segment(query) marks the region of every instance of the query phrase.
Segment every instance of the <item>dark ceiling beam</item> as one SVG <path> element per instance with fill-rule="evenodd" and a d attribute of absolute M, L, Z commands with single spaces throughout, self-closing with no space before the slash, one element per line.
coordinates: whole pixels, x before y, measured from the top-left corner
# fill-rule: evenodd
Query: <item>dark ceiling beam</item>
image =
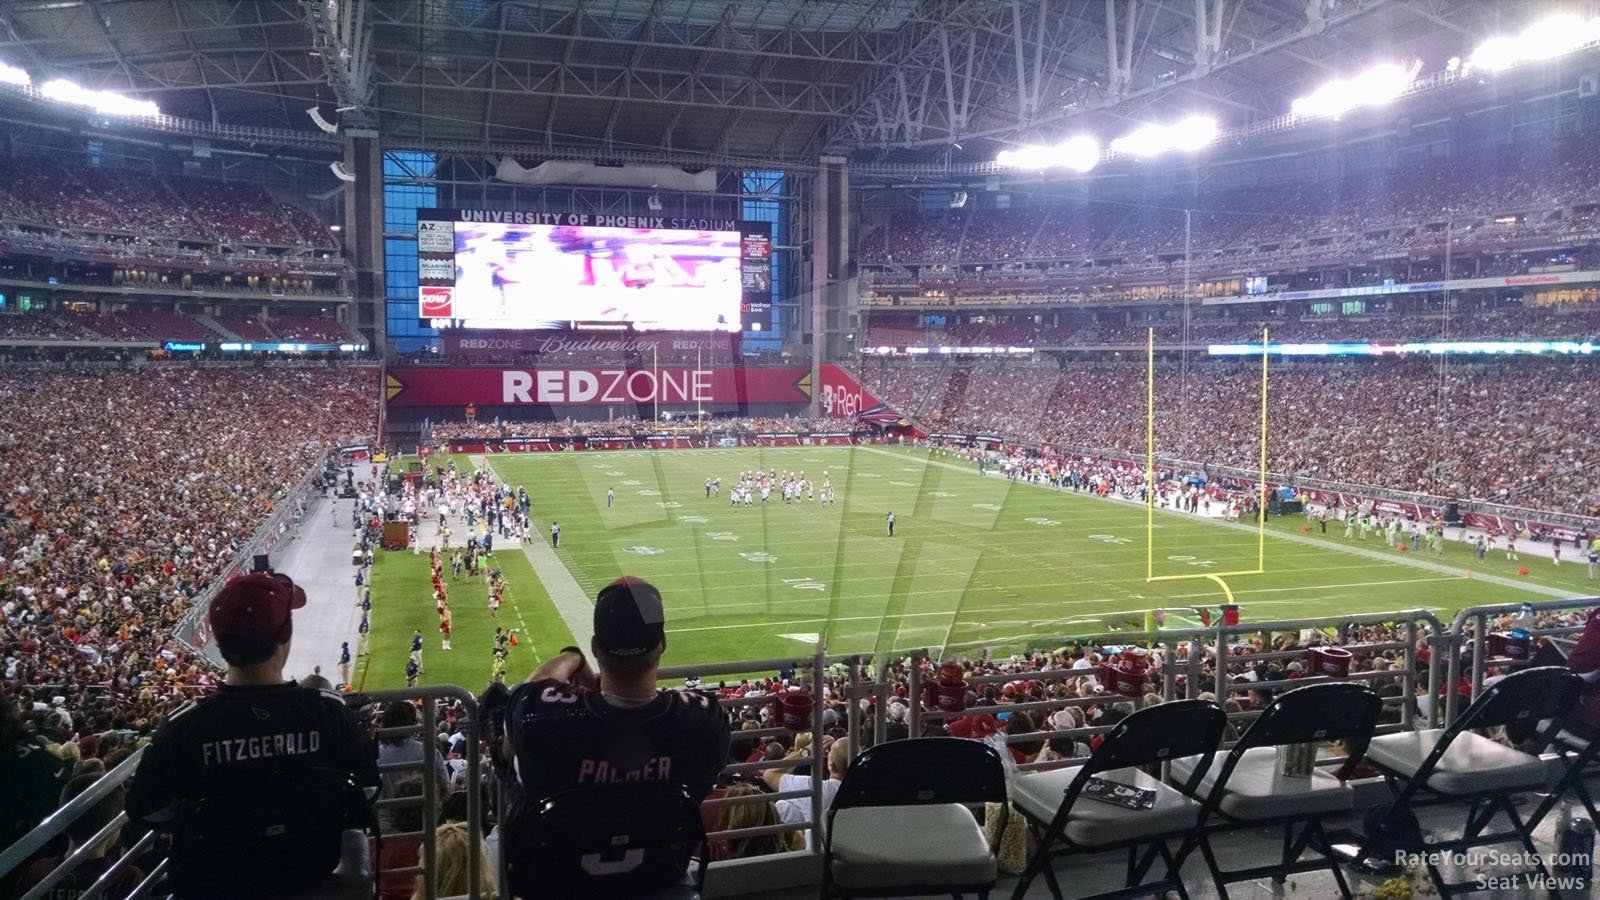
<path fill-rule="evenodd" d="M 581 32 L 582 21 L 588 6 L 588 0 L 578 0 L 570 14 L 572 22 L 567 42 L 564 48 L 562 60 L 562 71 L 565 72 L 570 65 L 577 45 L 577 38 Z M 554 145 L 554 125 L 560 102 L 560 96 L 551 96 L 547 107 L 543 130 L 546 144 Z"/>
<path fill-rule="evenodd" d="M 211 120 L 214 125 L 220 122 L 215 95 L 207 81 L 205 70 L 196 45 L 180 10 L 178 0 L 167 0 L 174 20 L 178 25 L 191 56 L 198 75 L 205 87 L 204 91 Z"/>
<path fill-rule="evenodd" d="M 652 0 L 651 6 L 639 27 L 638 36 L 642 39 L 650 36 L 665 4 L 666 0 Z M 609 145 L 612 141 L 615 128 L 623 107 L 622 102 L 618 101 L 611 105 L 603 131 L 602 143 Z M 634 46 L 624 77 L 631 78 L 642 62 L 647 48 L 642 40 Z"/>
<path fill-rule="evenodd" d="M 772 57 L 817 63 L 843 61 L 865 66 L 890 67 L 898 64 L 894 58 L 884 54 L 878 44 L 891 45 L 893 36 L 891 32 L 869 36 L 860 32 L 838 33 L 835 42 L 818 47 L 812 36 L 788 30 L 756 35 L 740 28 L 736 33 L 749 39 L 745 41 L 727 41 L 712 48 L 725 56 Z M 505 29 L 506 37 L 540 38 L 581 43 L 682 51 L 707 49 L 693 38 L 717 33 L 717 26 L 702 29 L 688 24 L 680 29 L 659 29 L 649 40 L 637 41 L 631 26 L 614 33 L 590 15 L 594 28 L 577 32 L 564 26 L 571 17 L 570 13 L 552 21 L 549 25 Z M 413 28 L 422 8 L 418 0 L 405 4 L 385 4 L 373 10 L 372 21 L 378 27 Z M 448 13 L 428 19 L 429 27 L 442 31 L 457 31 L 486 37 L 497 30 L 474 25 L 467 21 L 453 21 Z M 529 6 L 530 11 L 545 11 L 536 6 Z M 801 53 L 796 47 L 811 51 Z"/>

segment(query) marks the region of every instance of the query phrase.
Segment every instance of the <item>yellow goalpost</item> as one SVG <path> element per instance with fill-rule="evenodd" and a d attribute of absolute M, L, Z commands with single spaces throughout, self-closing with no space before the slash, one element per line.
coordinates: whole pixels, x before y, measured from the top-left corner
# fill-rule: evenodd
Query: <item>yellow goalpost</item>
<path fill-rule="evenodd" d="M 1147 335 L 1147 437 L 1146 460 L 1146 507 L 1147 583 L 1193 580 L 1210 580 L 1220 587 L 1229 605 L 1235 600 L 1225 578 L 1264 574 L 1265 570 L 1265 511 L 1267 504 L 1268 401 L 1268 328 L 1262 332 L 1257 530 L 1258 556 L 1257 567 L 1249 570 L 1156 576 L 1154 572 L 1154 518 L 1156 499 L 1155 466 L 1155 343 L 1153 326 Z"/>

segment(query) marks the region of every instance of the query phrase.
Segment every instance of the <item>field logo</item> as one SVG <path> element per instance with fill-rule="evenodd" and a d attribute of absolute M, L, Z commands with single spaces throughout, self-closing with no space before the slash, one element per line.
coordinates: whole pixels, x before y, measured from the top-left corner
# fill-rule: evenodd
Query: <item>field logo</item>
<path fill-rule="evenodd" d="M 706 536 L 711 540 L 716 541 L 738 541 L 739 539 L 736 533 L 728 532 L 708 532 Z"/>
<path fill-rule="evenodd" d="M 624 548 L 624 552 L 640 555 L 657 555 L 665 553 L 665 550 L 658 548 L 646 546 L 629 546 Z"/>
<path fill-rule="evenodd" d="M 453 287 L 434 287 L 424 286 L 419 288 L 420 318 L 453 318 Z"/>
<path fill-rule="evenodd" d="M 777 557 L 764 551 L 756 551 L 752 552 L 745 552 L 738 554 L 743 558 L 750 562 L 763 563 L 773 563 L 777 562 Z"/>

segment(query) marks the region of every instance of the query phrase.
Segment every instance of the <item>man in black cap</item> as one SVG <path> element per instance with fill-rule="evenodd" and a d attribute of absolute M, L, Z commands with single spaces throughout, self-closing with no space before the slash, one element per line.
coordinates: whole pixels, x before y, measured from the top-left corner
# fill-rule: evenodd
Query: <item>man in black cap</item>
<path fill-rule="evenodd" d="M 682 785 L 697 802 L 709 794 L 727 760 L 731 729 L 725 712 L 711 695 L 687 690 L 657 690 L 657 671 L 666 645 L 663 601 L 658 589 L 639 578 L 623 577 L 604 587 L 597 596 L 591 649 L 600 672 L 597 676 L 579 647 L 567 647 L 507 694 L 503 685 L 492 685 L 484 699 L 483 718 L 504 729 L 495 758 L 503 777 L 516 789 L 506 825 L 514 894 L 532 897 L 538 886 L 520 881 L 534 876 L 535 863 L 527 851 L 532 815 L 542 799 L 567 789 L 654 782 Z M 663 878 L 682 877 L 684 860 L 662 865 Z"/>
<path fill-rule="evenodd" d="M 364 827 L 370 817 L 369 800 L 379 783 L 374 754 L 354 717 L 337 695 L 305 687 L 283 677 L 292 633 L 292 610 L 305 606 L 305 593 L 286 576 L 261 573 L 235 579 L 216 596 L 208 611 L 208 624 L 229 670 L 219 692 L 178 715 L 159 730 L 141 760 L 127 800 L 128 816 L 175 834 L 170 872 L 177 897 L 269 897 L 297 893 L 326 881 L 339 863 L 344 829 Z"/>

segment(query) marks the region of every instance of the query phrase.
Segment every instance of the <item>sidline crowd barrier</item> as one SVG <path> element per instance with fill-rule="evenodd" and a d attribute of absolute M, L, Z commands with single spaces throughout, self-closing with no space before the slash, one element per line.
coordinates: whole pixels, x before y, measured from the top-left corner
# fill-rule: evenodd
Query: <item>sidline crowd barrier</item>
<path fill-rule="evenodd" d="M 1151 694 L 1164 701 L 1197 697 L 1209 661 L 1218 703 L 1256 689 L 1290 689 L 1331 679 L 1310 671 L 1293 680 L 1241 680 L 1246 664 L 1303 660 L 1308 635 L 1360 657 L 1392 653 L 1392 669 L 1352 669 L 1348 679 L 1400 687 L 1383 702 L 1390 711 L 1379 733 L 1448 725 L 1482 689 L 1489 669 L 1528 661 L 1490 653 L 1492 628 L 1509 615 L 1533 640 L 1569 641 L 1582 625 L 1539 625 L 1527 617 L 1587 610 L 1600 604 L 1600 596 L 1560 600 L 1470 607 L 1459 612 L 1449 626 L 1426 610 L 1213 625 L 1208 627 L 1063 634 L 1059 641 L 1040 640 L 1038 646 L 1138 646 L 1157 651 L 1162 664 L 1151 671 L 1146 695 L 1135 697 L 1106 692 L 1017 703 L 984 703 L 985 688 L 1019 680 L 1062 682 L 1102 676 L 1098 668 L 1014 670 L 967 677 L 967 689 L 979 695 L 978 703 L 954 713 L 911 701 L 906 710 L 907 733 L 918 736 L 930 724 L 959 716 L 1024 710 L 1037 715 L 1038 731 L 992 738 L 1010 744 L 1031 744 L 1065 737 L 1081 748 L 1106 727 L 1050 729 L 1049 715 L 1062 707 L 1115 704 L 1143 705 Z M 820 648 L 809 657 L 757 660 L 662 669 L 659 681 L 668 687 L 694 678 L 707 687 L 744 678 L 764 678 L 788 667 L 796 672 L 792 683 L 819 699 L 841 690 L 852 751 L 886 739 L 887 708 L 901 685 L 907 698 L 921 698 L 925 683 L 921 661 L 938 659 L 927 651 L 829 656 Z M 805 849 L 710 864 L 707 896 L 766 892 L 820 883 L 821 866 L 822 778 L 813 777 L 808 789 L 706 800 L 706 811 L 787 800 L 809 805 L 807 821 L 710 832 L 712 843 L 775 834 L 806 833 L 813 838 Z M 458 725 L 472 747 L 483 734 L 473 694 L 458 686 L 382 690 L 355 696 L 378 703 L 409 701 L 421 704 L 420 724 L 402 729 L 373 729 L 374 738 L 420 733 L 429 754 L 424 760 L 382 766 L 382 773 L 423 771 L 422 797 L 379 799 L 378 810 L 421 804 L 424 812 L 422 834 L 387 837 L 421 837 L 418 865 L 389 872 L 399 876 L 433 873 L 438 803 L 432 772 L 441 704 L 460 701 L 462 712 Z M 62 834 L 65 828 L 133 774 L 142 750 L 0 854 L 0 881 Z M 129 897 L 156 896 L 167 865 L 155 833 L 144 833 L 83 898 L 97 898 L 122 868 L 137 861 L 150 873 Z M 788 728 L 779 719 L 742 731 L 738 711 L 775 703 L 771 694 L 719 700 L 735 724 L 735 738 L 760 740 L 809 732 L 824 735 L 824 702 L 813 702 L 806 728 Z M 729 763 L 724 774 L 741 777 L 763 770 L 808 767 L 814 775 L 827 772 L 819 740 L 805 754 L 774 761 Z M 467 791 L 469 900 L 479 900 L 480 791 Z M 22 900 L 41 898 L 89 854 L 76 851 Z M 1080 765 L 1082 756 L 1019 764 L 1020 772 Z M 479 785 L 488 777 L 477 754 L 467 754 L 466 783 Z M 1300 638 L 1300 650 L 1273 650 L 1272 637 L 1287 634 Z M 1239 733 L 1256 713 L 1245 708 L 1228 714 Z M 424 877 L 424 898 L 439 900 L 432 877 Z M 497 883 L 505 884 L 505 853 L 498 856 Z M 1454 688 L 1465 678 L 1471 693 L 1462 698 Z M 102 834 L 128 824 L 121 815 Z M 496 788 L 496 813 L 505 808 L 502 793 Z M 1341 758 L 1324 757 L 1318 766 L 1337 765 Z M 1236 655 L 1255 638 L 1263 645 Z M 904 672 L 903 683 L 883 675 Z"/>

